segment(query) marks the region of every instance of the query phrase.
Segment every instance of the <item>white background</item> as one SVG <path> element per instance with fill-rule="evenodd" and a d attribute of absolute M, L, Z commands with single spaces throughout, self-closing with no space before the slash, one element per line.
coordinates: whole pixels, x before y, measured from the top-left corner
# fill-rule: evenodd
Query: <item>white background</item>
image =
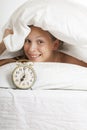
<path fill-rule="evenodd" d="M 12 13 L 22 4 L 26 1 L 28 0 L 0 0 L 0 32 L 1 30 L 5 24 L 8 20 Z"/>

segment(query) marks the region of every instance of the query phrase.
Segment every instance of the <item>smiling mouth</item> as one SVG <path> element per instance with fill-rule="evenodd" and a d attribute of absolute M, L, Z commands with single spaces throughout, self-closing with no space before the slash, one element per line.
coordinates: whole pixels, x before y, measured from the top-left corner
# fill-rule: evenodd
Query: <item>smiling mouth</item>
<path fill-rule="evenodd" d="M 38 55 L 30 55 L 30 59 L 34 59 L 33 60 L 38 58 L 42 55 L 40 54 Z"/>

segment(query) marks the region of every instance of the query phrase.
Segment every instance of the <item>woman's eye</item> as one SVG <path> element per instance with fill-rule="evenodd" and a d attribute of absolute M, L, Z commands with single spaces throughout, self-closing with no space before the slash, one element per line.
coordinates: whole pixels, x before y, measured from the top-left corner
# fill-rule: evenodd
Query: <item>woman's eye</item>
<path fill-rule="evenodd" d="M 25 43 L 30 43 L 32 42 L 28 39 L 25 39 Z"/>
<path fill-rule="evenodd" d="M 38 44 L 40 44 L 45 43 L 41 40 L 38 40 Z"/>

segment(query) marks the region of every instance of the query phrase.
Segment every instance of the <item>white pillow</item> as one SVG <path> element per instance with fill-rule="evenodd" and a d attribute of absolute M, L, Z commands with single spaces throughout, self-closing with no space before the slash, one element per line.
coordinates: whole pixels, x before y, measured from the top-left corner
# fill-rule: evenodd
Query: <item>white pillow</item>
<path fill-rule="evenodd" d="M 41 62 L 36 62 L 33 67 L 36 73 L 36 81 L 32 88 L 32 89 L 36 90 L 41 89 L 39 90 L 50 89 L 74 89 L 83 90 L 87 90 L 87 68 L 76 65 L 60 63 L 53 63 L 43 62 L 45 63 Z M 15 87 L 12 81 L 12 73 L 15 67 L 17 67 L 16 63 L 9 63 L 11 64 L 7 64 L 0 67 L 0 87 L 5 88 L 15 88 Z"/>

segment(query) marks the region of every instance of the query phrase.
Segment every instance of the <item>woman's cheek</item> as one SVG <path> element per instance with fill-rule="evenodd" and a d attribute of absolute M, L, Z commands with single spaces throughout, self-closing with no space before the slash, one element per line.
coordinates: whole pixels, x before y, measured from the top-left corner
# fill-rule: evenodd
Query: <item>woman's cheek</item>
<path fill-rule="evenodd" d="M 29 47 L 27 43 L 26 45 L 25 43 L 24 48 L 25 51 L 28 50 Z"/>

